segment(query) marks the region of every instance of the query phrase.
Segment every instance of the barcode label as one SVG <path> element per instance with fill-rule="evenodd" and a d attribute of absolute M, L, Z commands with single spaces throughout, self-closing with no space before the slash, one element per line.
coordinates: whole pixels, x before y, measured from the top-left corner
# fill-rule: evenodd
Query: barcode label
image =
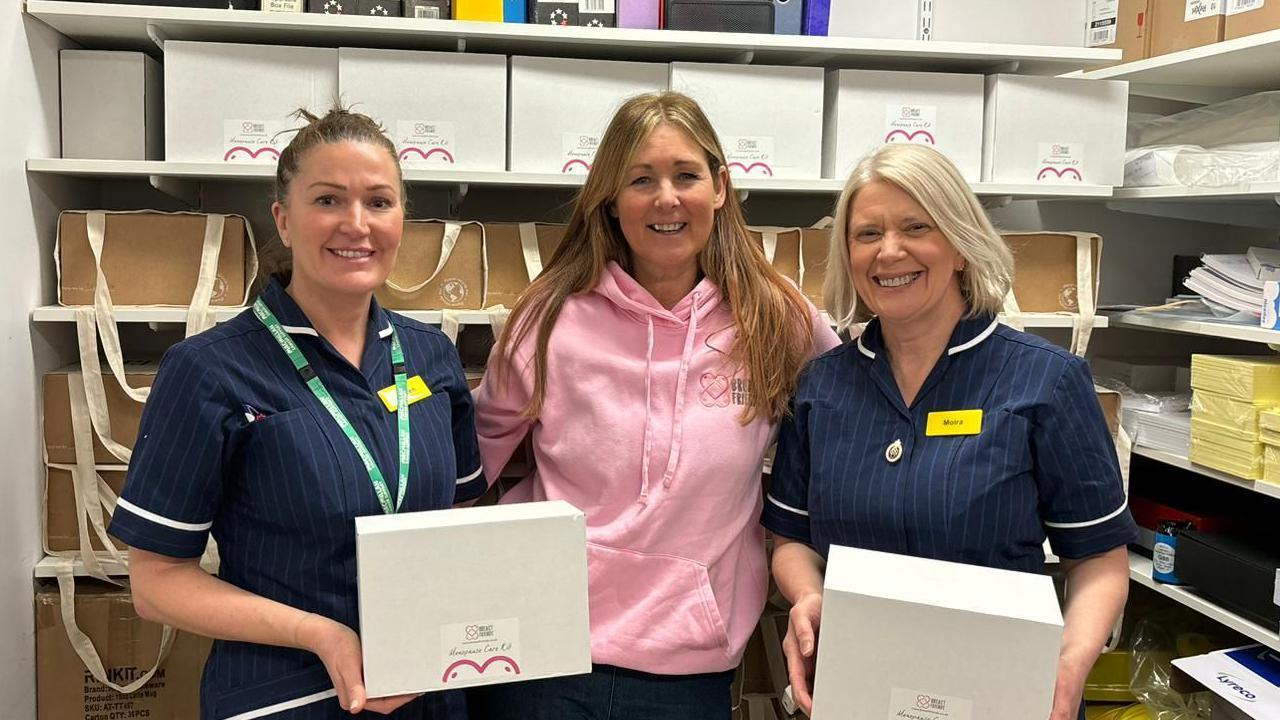
<path fill-rule="evenodd" d="M 1224 14 L 1225 10 L 1225 5 L 1223 0 L 1186 0 L 1184 18 L 1184 22 L 1191 22 L 1201 19 L 1218 15 Z"/>
<path fill-rule="evenodd" d="M 1260 9 L 1265 6 L 1265 0 L 1228 0 L 1226 12 L 1228 16 Z"/>
<path fill-rule="evenodd" d="M 1114 27 L 1092 31 L 1088 45 L 1092 47 L 1102 46 L 1114 44 L 1116 34 Z"/>
<path fill-rule="evenodd" d="M 440 8 L 432 6 L 424 6 L 420 5 L 415 7 L 415 18 L 440 19 Z"/>
<path fill-rule="evenodd" d="M 580 12 L 591 13 L 610 13 L 614 12 L 614 0 L 579 0 L 579 6 Z"/>

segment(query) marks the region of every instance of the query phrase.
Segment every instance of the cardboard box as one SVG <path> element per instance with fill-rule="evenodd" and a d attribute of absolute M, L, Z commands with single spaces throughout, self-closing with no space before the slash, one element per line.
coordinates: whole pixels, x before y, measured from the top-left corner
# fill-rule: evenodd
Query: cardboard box
<path fill-rule="evenodd" d="M 1189 679 L 1191 687 L 1175 687 L 1180 692 L 1210 691 L 1213 695 L 1212 716 L 1215 720 L 1280 720 L 1280 657 L 1276 651 L 1260 645 L 1214 651 L 1200 656 L 1177 658 L 1172 661 L 1174 669 L 1173 679 L 1175 683 Z"/>
<path fill-rule="evenodd" d="M 1227 3 L 1226 15 L 1224 23 L 1223 39 L 1227 40 L 1276 29 L 1280 29 L 1280 0 L 1237 0 Z"/>
<path fill-rule="evenodd" d="M 344 101 L 380 122 L 395 145 L 403 166 L 501 172 L 506 169 L 507 69 L 505 56 L 461 53 L 341 48 L 339 52 L 339 85 Z"/>
<path fill-rule="evenodd" d="M 165 43 L 165 160 L 177 162 L 242 162 L 275 163 L 302 123 L 291 116 L 301 107 L 322 117 L 338 99 L 338 49 L 176 41 Z M 352 7 L 353 0 L 342 0 L 344 7 Z"/>
<path fill-rule="evenodd" d="M 480 309 L 484 307 L 485 282 L 484 229 L 480 223 L 471 222 L 461 223 L 430 220 L 406 222 L 396 263 L 385 285 L 374 292 L 378 300 L 386 309 L 409 310 Z M 457 230 L 456 242 L 442 263 L 441 257 L 446 245 L 446 232 Z"/>
<path fill-rule="evenodd" d="M 484 21 L 503 22 L 503 0 L 453 0 L 453 19 L 460 20 Z"/>
<path fill-rule="evenodd" d="M 585 514 L 562 500 L 356 518 L 356 533 L 360 618 L 366 688 L 372 697 L 582 674 L 591 671 L 587 584 Z"/>
<path fill-rule="evenodd" d="M 402 9 L 404 17 L 408 17 L 420 19 L 452 19 L 452 13 L 450 0 L 404 0 Z"/>
<path fill-rule="evenodd" d="M 821 176 L 822 163 L 823 89 L 824 71 L 820 68 L 675 62 L 670 65 L 670 90 L 687 94 L 698 102 L 718 134 L 732 175 L 738 177 L 816 178 Z"/>
<path fill-rule="evenodd" d="M 190 633 L 178 632 L 169 653 L 151 680 L 134 693 L 124 696 L 94 678 L 68 638 L 60 607 L 60 596 L 55 586 L 38 586 L 35 596 L 35 636 L 38 720 L 99 720 L 103 718 L 146 718 L 150 720 L 188 720 L 199 716 L 199 684 L 212 641 Z M 76 624 L 88 636 L 101 659 L 109 681 L 124 685 L 139 678 L 155 664 L 163 626 L 138 619 L 129 591 L 85 578 L 77 581 L 74 604 Z"/>
<path fill-rule="evenodd" d="M 1079 312 L 1077 259 L 1077 249 L 1080 238 L 1088 241 L 1092 248 L 1092 283 L 1095 305 L 1099 284 L 1102 238 L 1088 233 L 1056 233 L 1032 232 L 1028 233 L 1006 233 L 1002 235 L 1013 254 L 1015 262 L 1014 295 L 1022 312 Z"/>
<path fill-rule="evenodd" d="M 501 306 L 511 309 L 519 296 L 550 259 L 563 238 L 566 226 L 558 224 L 538 223 L 485 223 L 486 243 L 486 257 L 489 270 L 486 292 L 485 307 Z M 537 248 L 537 257 L 526 259 L 523 240 L 524 233 L 533 232 Z M 536 262 L 531 272 L 530 261 Z"/>
<path fill-rule="evenodd" d="M 1153 0 L 1112 0 L 1092 3 L 1093 13 L 1088 22 L 1086 46 L 1119 49 L 1123 52 L 1121 60 L 1115 64 L 1132 62 L 1146 58 L 1150 53 L 1150 7 Z"/>
<path fill-rule="evenodd" d="M 987 76 L 984 112 L 983 181 L 999 183 L 1025 183 L 1123 185 L 1128 93 L 1128 82 L 996 74 Z"/>
<path fill-rule="evenodd" d="M 207 215 L 197 213 L 141 212 L 107 212 L 101 261 L 113 303 L 117 305 L 153 305 L 188 306 L 196 286 L 204 240 Z M 87 236 L 87 213 L 83 211 L 65 211 L 60 214 L 55 254 L 59 277 L 59 303 L 66 306 L 93 305 L 98 272 Z M 246 219 L 229 214 L 225 219 L 211 304 L 219 306 L 238 306 L 244 304 L 252 276 L 249 266 L 255 252 Z"/>
<path fill-rule="evenodd" d="M 162 73 L 160 64 L 143 53 L 137 52 L 62 50 L 60 54 L 62 158 L 75 158 L 126 160 L 157 160 L 163 157 Z"/>
<path fill-rule="evenodd" d="M 933 146 L 948 156 L 968 181 L 981 181 L 982 159 L 984 86 L 983 76 L 974 74 L 875 71 L 871 70 L 836 70 L 827 73 L 825 89 L 823 161 L 823 177 L 844 179 L 863 156 L 883 144 L 891 142 L 909 142 Z"/>
<path fill-rule="evenodd" d="M 68 373 L 80 371 L 77 365 L 44 374 L 43 381 L 43 429 L 46 463 L 73 465 L 76 461 L 69 397 Z M 102 375 L 111 430 L 110 439 L 131 449 L 136 441 L 143 404 L 135 401 L 122 390 L 112 373 L 106 371 Z M 147 362 L 127 362 L 126 367 L 126 381 L 133 387 L 148 387 L 153 384 L 158 365 Z M 113 464 L 123 462 L 108 451 L 94 432 L 93 437 L 93 462 L 99 464 Z"/>
<path fill-rule="evenodd" d="M 823 307 L 823 292 L 829 247 L 830 231 L 826 229 L 805 228 L 751 227 L 749 231 L 757 243 L 762 245 L 774 269 L 795 282 L 810 301 L 819 307 Z M 767 235 L 774 245 L 771 259 L 769 244 L 766 240 Z"/>
<path fill-rule="evenodd" d="M 824 583 L 822 630 L 816 666 L 814 717 L 878 720 L 897 717 L 938 717 L 1011 720 L 1048 717 L 1052 705 L 1063 622 L 1052 580 L 1047 576 L 832 546 Z"/>
<path fill-rule="evenodd" d="M 518 172 L 547 173 L 587 173 L 601 137 L 617 109 L 627 99 L 637 94 L 667 90 L 668 65 L 655 63 L 515 56 L 511 58 L 509 171 Z"/>
<path fill-rule="evenodd" d="M 44 549 L 47 554 L 78 554 L 81 547 L 78 526 L 81 509 L 76 500 L 72 471 L 53 467 L 47 467 L 45 486 Z M 118 496 L 123 488 L 126 472 L 122 466 L 116 465 L 113 469 L 97 468 L 97 474 L 111 489 Z M 87 531 L 92 548 L 98 552 L 107 550 L 91 526 Z M 112 537 L 112 542 L 116 549 L 126 549 L 124 544 Z M 104 512 L 104 517 L 109 525 L 110 513 Z"/>
<path fill-rule="evenodd" d="M 1152 57 L 1210 44 L 1221 41 L 1224 36 L 1226 0 L 1152 0 L 1151 13 L 1151 35 L 1149 56 Z"/>
<path fill-rule="evenodd" d="M 1035 2 L 1020 0 L 901 0 L 891 3 L 880 3 L 873 0 L 830 0 L 825 35 L 910 40 L 932 40 L 1081 47 L 1084 41 L 1085 3 L 1081 0 L 1042 0 Z M 811 12 L 808 30 L 816 29 Z"/>

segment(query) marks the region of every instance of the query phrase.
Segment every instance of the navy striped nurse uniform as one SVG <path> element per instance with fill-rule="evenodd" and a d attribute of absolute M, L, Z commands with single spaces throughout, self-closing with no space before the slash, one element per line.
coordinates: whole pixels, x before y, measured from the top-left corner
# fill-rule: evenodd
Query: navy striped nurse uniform
<path fill-rule="evenodd" d="M 359 631 L 354 518 L 382 512 L 368 473 L 345 435 L 301 379 L 289 359 L 254 313 L 246 311 L 227 323 L 176 344 L 165 354 L 144 413 L 125 487 L 110 527 L 111 533 L 130 546 L 177 558 L 200 557 L 210 531 L 219 545 L 221 579 L 260 596 L 331 618 Z M 298 306 L 275 280 L 263 292 L 262 298 L 299 347 L 376 459 L 394 497 L 397 492 L 397 421 L 375 393 L 394 384 L 389 340 L 394 326 L 403 346 L 409 378 L 419 374 L 432 394 L 410 405 L 411 469 L 402 512 L 441 509 L 479 496 L 485 488 L 475 433 L 472 401 L 456 349 L 439 330 L 371 305 L 361 367 L 354 367 L 314 330 Z M 341 708 L 319 657 L 302 650 L 219 640 L 207 661 L 201 689 L 201 717 L 221 720 L 350 718 Z M 432 693 L 390 716 L 407 720 L 462 717 L 461 698 Z"/>
<path fill-rule="evenodd" d="M 831 544 L 1021 571 L 1040 572 L 1044 563 L 1043 544 L 1047 534 L 1054 552 L 1065 558 L 1083 558 L 1119 547 L 1134 539 L 1137 530 L 1130 515 L 1115 452 L 1085 361 L 1039 338 L 999 324 L 992 315 L 962 319 L 911 407 L 905 405 L 893 375 L 878 319 L 870 322 L 862 336 L 814 360 L 801 377 L 790 416 L 782 426 L 762 523 L 774 533 L 809 544 L 825 557 Z M 975 434 L 943 436 L 926 432 L 929 414 L 981 409 L 980 429 Z"/>

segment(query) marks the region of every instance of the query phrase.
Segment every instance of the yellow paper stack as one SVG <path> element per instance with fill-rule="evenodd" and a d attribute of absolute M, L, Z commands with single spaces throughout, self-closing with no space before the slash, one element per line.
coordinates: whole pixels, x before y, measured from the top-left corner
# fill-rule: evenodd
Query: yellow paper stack
<path fill-rule="evenodd" d="M 1264 467 L 1263 480 L 1269 483 L 1280 484 L 1280 409 L 1265 410 L 1259 414 L 1260 438 L 1264 445 Z"/>
<path fill-rule="evenodd" d="M 1193 390 L 1190 458 L 1192 462 L 1219 470 L 1246 479 L 1257 480 L 1265 478 L 1265 453 L 1260 416 L 1262 412 L 1280 404 L 1280 358 L 1265 357 L 1192 355 L 1191 373 Z M 1276 415 L 1274 429 L 1267 429 L 1268 436 L 1280 441 L 1280 414 Z M 1280 443 L 1272 453 L 1275 457 L 1275 477 L 1280 483 Z"/>

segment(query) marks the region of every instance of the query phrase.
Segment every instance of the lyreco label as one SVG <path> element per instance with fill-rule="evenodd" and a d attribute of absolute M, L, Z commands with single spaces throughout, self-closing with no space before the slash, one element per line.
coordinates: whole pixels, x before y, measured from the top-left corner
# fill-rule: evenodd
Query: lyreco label
<path fill-rule="evenodd" d="M 1117 31 L 1119 4 L 1119 0 L 1089 0 L 1089 20 L 1087 31 L 1086 46 L 1093 47 L 1115 44 L 1117 37 Z"/>
<path fill-rule="evenodd" d="M 514 679 L 522 674 L 518 618 L 503 619 L 453 624 L 441 626 L 441 666 L 444 670 L 440 681 L 447 685 L 464 685 Z"/>
<path fill-rule="evenodd" d="M 1266 0 L 1228 0 L 1226 6 L 1225 15 L 1233 15 L 1264 8 Z"/>
<path fill-rule="evenodd" d="M 886 107 L 885 143 L 910 143 L 934 146 L 938 145 L 937 116 L 936 106 L 926 105 L 911 105 L 891 104 Z"/>
<path fill-rule="evenodd" d="M 1225 13 L 1225 5 L 1224 0 L 1186 0 L 1184 18 L 1184 22 L 1190 22 Z"/>
<path fill-rule="evenodd" d="M 1083 143 L 1039 143 L 1038 148 L 1035 181 L 1047 183 L 1085 183 L 1083 165 L 1084 147 Z"/>
<path fill-rule="evenodd" d="M 396 126 L 395 144 L 397 149 L 397 155 L 402 165 L 454 165 L 457 161 L 458 150 L 456 144 L 455 125 L 451 122 L 428 120 L 399 120 Z"/>
<path fill-rule="evenodd" d="M 890 703 L 887 720 L 972 720 L 972 700 L 968 699 L 934 694 L 925 691 L 895 687 L 891 689 Z"/>
<path fill-rule="evenodd" d="M 587 133 L 562 133 L 562 173 L 582 174 L 589 171 L 600 142 L 600 135 Z"/>
<path fill-rule="evenodd" d="M 773 175 L 777 163 L 774 151 L 775 139 L 769 136 L 728 136 L 723 139 L 729 173 L 741 176 L 767 177 Z"/>
<path fill-rule="evenodd" d="M 228 119 L 223 122 L 224 130 L 223 138 L 224 162 L 247 162 L 276 163 L 284 149 L 293 136 L 291 124 L 285 121 L 274 120 Z"/>

